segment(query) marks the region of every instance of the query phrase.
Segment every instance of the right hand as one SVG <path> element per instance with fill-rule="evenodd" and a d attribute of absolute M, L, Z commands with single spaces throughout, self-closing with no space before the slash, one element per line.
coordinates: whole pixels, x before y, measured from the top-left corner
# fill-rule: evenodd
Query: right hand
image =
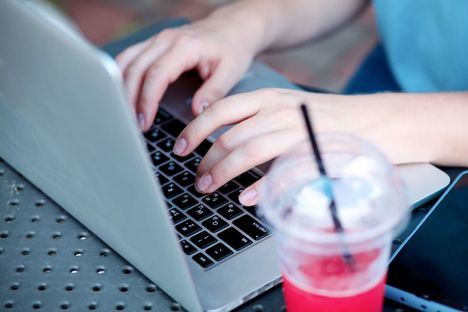
<path fill-rule="evenodd" d="M 182 73 L 196 68 L 204 82 L 193 97 L 192 110 L 195 115 L 200 114 L 206 107 L 224 97 L 231 88 L 238 82 L 249 67 L 257 51 L 253 44 L 249 44 L 248 30 L 245 25 L 227 25 L 225 20 L 210 17 L 198 22 L 177 28 L 167 29 L 143 42 L 130 47 L 118 55 L 116 59 L 123 73 L 124 82 L 128 92 L 130 103 L 134 109 L 141 130 L 146 131 L 151 127 L 160 102 L 169 84 L 177 80 Z"/>

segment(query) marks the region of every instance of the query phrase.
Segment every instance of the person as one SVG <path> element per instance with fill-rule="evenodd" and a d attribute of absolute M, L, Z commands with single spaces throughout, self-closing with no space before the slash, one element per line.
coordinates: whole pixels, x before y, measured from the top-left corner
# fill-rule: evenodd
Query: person
<path fill-rule="evenodd" d="M 152 124 L 160 101 L 168 85 L 173 82 L 185 71 L 196 69 L 204 82 L 193 97 L 192 110 L 196 117 L 181 133 L 175 143 L 174 152 L 182 156 L 190 153 L 215 130 L 225 125 L 235 125 L 217 139 L 198 167 L 196 186 L 199 191 L 209 193 L 250 168 L 273 159 L 307 137 L 298 107 L 303 102 L 307 103 L 319 132 L 338 131 L 354 134 L 376 145 L 395 163 L 430 162 L 441 165 L 468 166 L 468 59 L 465 55 L 468 42 L 467 20 L 468 2 L 435 0 L 428 3 L 422 0 L 373 0 L 381 40 L 391 73 L 402 92 L 379 92 L 353 95 L 327 94 L 281 89 L 264 89 L 223 98 L 248 69 L 254 57 L 262 51 L 287 48 L 324 36 L 357 16 L 368 3 L 364 0 L 245 0 L 235 2 L 218 9 L 202 20 L 176 28 L 165 30 L 145 41 L 128 48 L 116 58 L 123 73 L 125 85 L 142 131 L 148 130 Z M 239 198 L 243 205 L 253 205 L 258 202 L 261 179 L 243 191 Z M 367 79 L 370 83 L 381 78 L 378 74 Z"/>

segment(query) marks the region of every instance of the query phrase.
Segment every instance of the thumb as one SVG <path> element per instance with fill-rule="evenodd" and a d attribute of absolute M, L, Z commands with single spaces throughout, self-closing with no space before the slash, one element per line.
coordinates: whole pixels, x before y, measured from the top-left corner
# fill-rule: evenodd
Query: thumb
<path fill-rule="evenodd" d="M 226 95 L 241 78 L 247 68 L 241 68 L 234 66 L 228 62 L 220 62 L 213 72 L 197 91 L 193 97 L 192 108 L 194 115 L 198 115 L 207 107 L 221 99 Z"/>

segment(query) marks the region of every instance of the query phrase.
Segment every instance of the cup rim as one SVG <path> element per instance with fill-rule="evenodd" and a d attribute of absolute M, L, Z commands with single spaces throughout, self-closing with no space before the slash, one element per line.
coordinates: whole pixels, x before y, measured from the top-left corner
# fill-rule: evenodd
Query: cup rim
<path fill-rule="evenodd" d="M 344 236 L 343 233 L 331 232 L 307 231 L 302 228 L 294 228 L 287 226 L 287 223 L 282 220 L 278 213 L 273 213 L 273 209 L 265 209 L 265 200 L 260 201 L 259 206 L 268 221 L 274 228 L 274 230 L 286 235 L 308 242 L 321 244 L 352 243 L 361 243 L 381 236 L 390 232 L 394 235 L 398 234 L 397 230 L 401 224 L 406 224 L 409 219 L 409 208 L 406 191 L 403 181 L 396 173 L 386 169 L 395 183 L 401 194 L 398 201 L 400 209 L 389 215 L 387 221 L 373 227 L 360 231 L 355 232 L 345 231 Z M 285 166 L 285 160 L 291 157 L 291 152 L 280 156 L 275 160 L 270 169 L 268 174 L 270 177 L 260 186 L 261 198 L 265 198 L 266 190 L 270 182 L 275 179 L 275 176 L 299 162 L 303 163 L 306 159 L 310 162 L 306 155 L 295 158 L 293 164 L 289 159 L 289 164 Z M 336 140 L 351 140 L 365 148 L 370 148 L 373 155 L 379 158 L 386 163 L 391 164 L 383 154 L 370 144 L 355 136 L 350 134 L 340 133 L 324 133 L 319 135 L 319 141 Z M 303 144 L 308 144 L 305 139 L 296 145 L 290 150 L 293 151 L 303 148 Z"/>

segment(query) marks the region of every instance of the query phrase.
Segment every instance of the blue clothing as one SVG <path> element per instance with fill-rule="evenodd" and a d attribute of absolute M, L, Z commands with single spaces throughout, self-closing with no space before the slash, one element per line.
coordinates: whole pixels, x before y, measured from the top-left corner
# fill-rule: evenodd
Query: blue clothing
<path fill-rule="evenodd" d="M 468 0 L 374 0 L 377 22 L 381 39 L 384 46 L 390 68 L 396 80 L 404 92 L 456 91 L 468 90 Z"/>
<path fill-rule="evenodd" d="M 383 92 L 397 92 L 401 91 L 401 88 L 396 80 L 389 66 L 385 52 L 382 45 L 378 44 L 368 55 L 351 78 L 343 91 L 344 94 L 361 94 Z"/>

